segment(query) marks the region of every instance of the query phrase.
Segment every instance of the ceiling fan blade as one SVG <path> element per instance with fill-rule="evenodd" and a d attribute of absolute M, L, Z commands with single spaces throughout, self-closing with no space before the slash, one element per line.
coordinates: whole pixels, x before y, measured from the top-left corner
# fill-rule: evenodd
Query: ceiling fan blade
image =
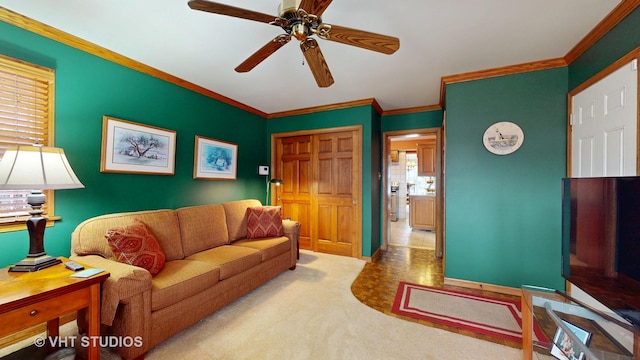
<path fill-rule="evenodd" d="M 279 35 L 261 48 L 253 54 L 242 63 L 234 69 L 237 72 L 247 72 L 251 70 L 272 54 L 290 41 L 291 37 L 290 35 Z"/>
<path fill-rule="evenodd" d="M 318 36 L 323 39 L 333 41 L 366 49 L 386 54 L 392 54 L 399 49 L 399 38 L 369 32 L 335 25 L 323 24 L 318 25 Z"/>
<path fill-rule="evenodd" d="M 278 17 L 257 12 L 228 5 L 202 0 L 191 0 L 187 3 L 191 9 L 223 15 L 246 19 L 260 22 L 269 23 L 275 20 Z"/>
<path fill-rule="evenodd" d="M 315 15 L 320 17 L 322 14 L 330 4 L 333 0 L 302 0 L 299 6 L 299 9 L 304 9 L 307 13 Z"/>
<path fill-rule="evenodd" d="M 328 87 L 332 85 L 334 81 L 324 57 L 320 49 L 316 40 L 312 38 L 308 38 L 301 42 L 300 47 L 314 77 L 319 87 Z"/>

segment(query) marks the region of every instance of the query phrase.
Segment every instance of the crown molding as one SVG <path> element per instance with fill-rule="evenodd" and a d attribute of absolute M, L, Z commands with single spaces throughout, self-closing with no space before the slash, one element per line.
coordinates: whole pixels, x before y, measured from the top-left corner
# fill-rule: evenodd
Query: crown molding
<path fill-rule="evenodd" d="M 603 19 L 565 55 L 564 59 L 569 65 L 573 62 L 588 49 L 592 46 L 621 21 L 637 8 L 640 4 L 640 0 L 624 0 Z"/>
<path fill-rule="evenodd" d="M 441 78 L 440 97 L 440 106 L 444 109 L 445 101 L 446 86 L 455 83 L 477 80 L 489 78 L 543 70 L 568 66 L 564 58 L 556 58 L 554 59 L 543 60 L 489 69 L 452 75 L 444 76 Z"/>
<path fill-rule="evenodd" d="M 624 0 L 605 17 L 602 21 L 562 58 L 544 60 L 445 76 L 441 77 L 440 104 L 384 111 L 375 98 L 351 101 L 273 113 L 266 113 L 235 100 L 127 57 L 12 11 L 0 6 L 0 20 L 13 25 L 83 51 L 177 85 L 187 89 L 230 105 L 266 119 L 270 119 L 366 105 L 371 105 L 381 117 L 427 111 L 441 110 L 445 108 L 445 99 L 446 85 L 462 82 L 548 69 L 567 66 L 581 55 L 591 46 L 640 5 L 640 0 Z"/>
<path fill-rule="evenodd" d="M 222 102 L 262 117 L 266 118 L 267 114 L 259 110 L 220 94 L 209 90 L 195 84 L 134 60 L 110 50 L 60 30 L 27 17 L 0 6 L 0 20 L 23 29 L 102 58 L 138 71 L 160 79 Z"/>
<path fill-rule="evenodd" d="M 290 110 L 281 112 L 271 113 L 267 115 L 267 119 L 272 119 L 290 116 L 300 115 L 312 113 L 317 112 L 341 109 L 359 106 L 371 105 L 381 115 L 382 110 L 377 102 L 375 98 L 367 98 L 369 99 L 364 99 L 345 102 L 323 105 L 305 108 Z"/>
<path fill-rule="evenodd" d="M 440 106 L 445 107 L 445 99 L 446 85 L 458 82 L 476 80 L 486 78 L 547 69 L 558 67 L 568 66 L 593 45 L 621 21 L 637 8 L 640 4 L 640 0 L 622 0 L 622 2 L 615 8 L 602 20 L 577 44 L 562 58 L 538 61 L 534 62 L 479 71 L 441 77 L 440 100 Z"/>
<path fill-rule="evenodd" d="M 561 67 L 568 66 L 564 58 L 556 58 L 554 59 L 543 60 L 493 68 L 470 72 L 444 76 L 441 79 L 442 83 L 451 84 L 459 82 L 463 82 L 488 78 L 515 74 Z"/>
<path fill-rule="evenodd" d="M 383 116 L 390 116 L 406 114 L 413 113 L 431 111 L 442 110 L 442 107 L 438 104 L 434 105 L 422 106 L 406 108 L 384 111 L 380 114 Z"/>

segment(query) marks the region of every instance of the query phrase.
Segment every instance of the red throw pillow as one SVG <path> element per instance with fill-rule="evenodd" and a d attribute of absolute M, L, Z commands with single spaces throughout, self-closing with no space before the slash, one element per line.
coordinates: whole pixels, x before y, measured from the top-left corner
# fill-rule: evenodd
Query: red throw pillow
<path fill-rule="evenodd" d="M 159 243 L 147 225 L 136 219 L 130 224 L 123 227 L 119 227 L 108 230 L 105 236 L 112 251 L 117 261 L 147 269 L 153 277 L 164 267 L 165 261 L 165 255 Z"/>
<path fill-rule="evenodd" d="M 247 238 L 259 238 L 283 236 L 284 234 L 284 227 L 282 221 L 282 210 L 280 206 L 261 206 L 259 207 L 251 207 L 247 208 Z"/>

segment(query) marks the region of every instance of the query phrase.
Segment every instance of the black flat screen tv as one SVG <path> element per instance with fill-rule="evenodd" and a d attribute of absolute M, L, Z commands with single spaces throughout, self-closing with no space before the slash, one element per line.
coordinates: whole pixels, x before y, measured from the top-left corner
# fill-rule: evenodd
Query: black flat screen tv
<path fill-rule="evenodd" d="M 640 177 L 600 177 L 596 178 L 563 178 L 562 213 L 562 274 L 564 278 L 640 328 Z"/>

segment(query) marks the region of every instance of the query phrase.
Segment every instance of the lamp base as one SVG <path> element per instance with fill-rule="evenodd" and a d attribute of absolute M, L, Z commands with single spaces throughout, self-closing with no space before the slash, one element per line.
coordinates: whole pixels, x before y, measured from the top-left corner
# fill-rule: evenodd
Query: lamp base
<path fill-rule="evenodd" d="M 62 263 L 60 259 L 47 255 L 43 255 L 36 257 L 28 257 L 22 260 L 9 268 L 9 272 L 34 272 Z"/>

